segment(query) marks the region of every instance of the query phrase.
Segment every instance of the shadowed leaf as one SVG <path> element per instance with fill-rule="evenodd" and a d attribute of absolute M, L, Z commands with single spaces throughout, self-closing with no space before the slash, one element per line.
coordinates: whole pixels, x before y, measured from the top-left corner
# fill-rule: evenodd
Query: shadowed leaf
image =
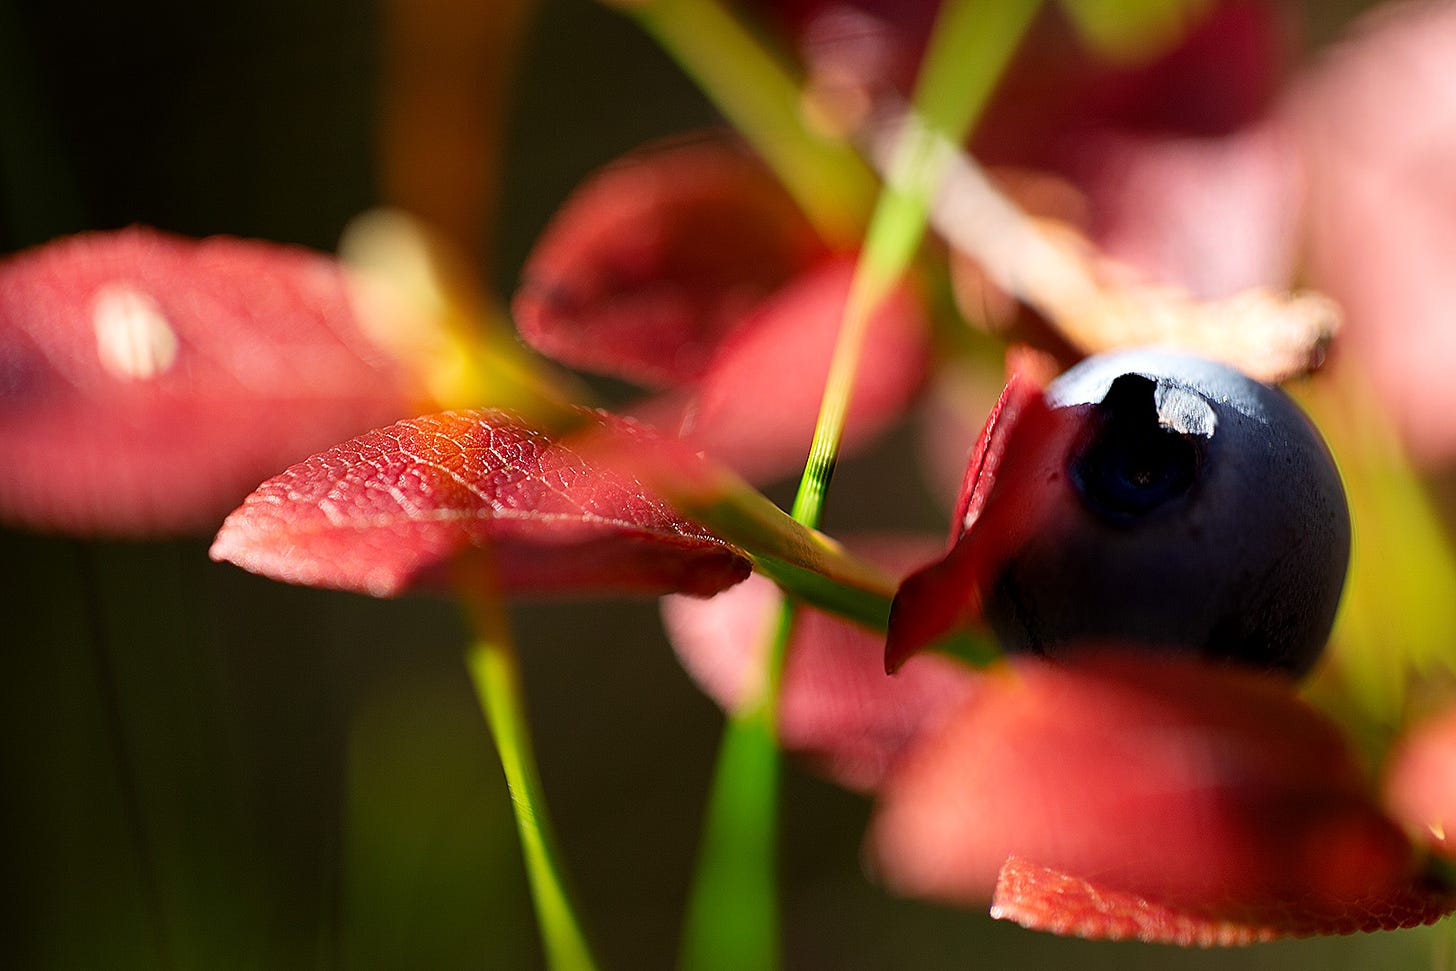
<path fill-rule="evenodd" d="M 738 551 L 675 512 L 634 478 L 588 462 L 576 452 L 500 411 L 446 412 L 401 422 L 322 452 L 264 483 L 225 523 L 213 545 L 212 556 L 280 580 L 388 596 L 449 582 L 456 558 L 469 550 L 485 550 L 504 593 L 602 592 L 652 594 L 677 591 L 708 595 L 744 579 L 750 564 Z M 651 449 L 656 438 L 639 426 L 601 414 L 589 419 L 628 448 Z"/>
<path fill-rule="evenodd" d="M 1212 924 L 1230 922 L 1289 935 L 1386 927 L 1389 913 L 1415 913 L 1430 921 L 1453 903 L 1424 895 L 1415 848 L 1368 797 L 1366 782 L 1334 725 L 1295 698 L 1283 682 L 1190 659 L 1111 651 L 1071 665 L 1026 660 L 1004 677 L 987 677 L 970 702 L 908 755 L 884 788 L 869 844 L 882 877 L 899 892 L 964 903 L 988 900 L 1007 861 L 1015 856 L 1067 878 L 1078 893 L 1110 891 L 1100 910 L 1069 908 L 1063 926 L 1045 895 L 1057 893 L 1052 876 L 1003 885 L 995 900 L 1002 913 L 1049 929 L 1095 936 L 1126 936 L 1142 917 L 1124 910 L 1144 902 Z"/>
<path fill-rule="evenodd" d="M 0 265 L 0 517 L 35 527 L 120 536 L 189 531 L 213 524 L 261 478 L 327 444 L 406 414 L 417 391 L 400 365 L 359 332 L 346 277 L 334 261 L 302 249 L 221 237 L 197 241 L 136 228 L 70 237 L 10 258 Z"/>
<path fill-rule="evenodd" d="M 723 341 L 682 410 L 679 426 L 684 439 L 751 480 L 763 480 L 801 471 L 808 452 L 854 269 L 852 259 L 831 260 L 802 275 L 756 309 L 742 327 Z M 847 421 L 847 436 L 850 446 L 865 441 L 902 414 L 922 382 L 926 370 L 928 327 L 919 299 L 904 286 L 885 299 L 871 320 L 867 343 L 873 349 L 860 368 Z"/>
<path fill-rule="evenodd" d="M 720 341 L 737 328 L 757 303 L 825 252 L 806 220 L 766 168 L 743 150 L 715 140 L 655 147 L 627 157 L 601 170 L 575 191 L 542 234 L 526 266 L 512 307 L 523 337 L 537 350 L 566 364 L 651 385 L 676 385 L 701 376 Z"/>

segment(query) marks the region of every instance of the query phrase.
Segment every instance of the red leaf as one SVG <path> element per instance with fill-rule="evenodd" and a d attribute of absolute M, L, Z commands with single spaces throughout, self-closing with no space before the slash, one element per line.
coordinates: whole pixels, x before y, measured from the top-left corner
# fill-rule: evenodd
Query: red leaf
<path fill-rule="evenodd" d="M 749 479 L 764 480 L 801 470 L 810 446 L 854 270 L 853 259 L 829 260 L 799 277 L 758 308 L 739 330 L 723 340 L 683 411 L 680 427 L 683 438 Z M 872 317 L 845 427 L 847 447 L 865 442 L 901 414 L 919 388 L 926 370 L 928 325 L 917 297 L 905 286 L 890 294 Z"/>
<path fill-rule="evenodd" d="M 1287 113 L 1300 127 L 1308 176 L 1308 281 L 1341 302 L 1348 323 L 1340 339 L 1348 344 L 1350 360 L 1365 369 L 1410 451 L 1423 463 L 1447 468 L 1456 456 L 1456 329 L 1451 326 L 1456 303 L 1450 283 L 1450 254 L 1456 251 L 1456 87 L 1451 80 L 1451 65 L 1456 58 L 1456 9 L 1446 3 L 1385 4 L 1359 23 L 1359 28 L 1301 83 Z"/>
<path fill-rule="evenodd" d="M 758 302 L 825 252 L 811 228 L 764 165 L 741 150 L 715 141 L 672 145 L 639 152 L 603 169 L 575 191 L 546 229 L 526 265 L 513 308 L 522 336 L 537 350 L 567 364 L 652 385 L 675 385 L 701 376 L 718 344 Z"/>
<path fill-rule="evenodd" d="M 1292 933 L 1349 930 L 1355 914 L 1375 928 L 1391 913 L 1404 912 L 1418 890 L 1415 851 L 1395 824 L 1371 802 L 1359 769 L 1334 725 L 1297 700 L 1282 681 L 1185 658 L 1132 653 L 1093 654 L 1075 665 L 1023 660 L 1010 675 L 988 678 L 959 713 L 909 753 L 886 784 L 870 836 L 872 852 L 886 881 L 901 892 L 960 902 L 981 902 L 990 896 L 1004 864 L 1013 856 L 1114 893 L 1097 919 L 1079 912 L 1086 902 L 1069 903 L 1068 926 L 1093 935 L 1135 919 L 1121 908 L 1140 900 L 1216 923 L 1228 921 Z M 1058 902 L 1033 883 L 1026 906 L 1050 911 L 1041 924 L 1056 928 Z M 1003 888 L 998 905 L 1019 907 L 1016 888 Z"/>
<path fill-rule="evenodd" d="M 1256 914 L 1245 920 L 1214 907 L 1211 912 L 1169 906 L 1126 891 L 1113 889 L 1012 857 L 1001 871 L 991 909 L 992 917 L 1012 920 L 1030 929 L 1102 940 L 1136 940 L 1182 946 L 1240 946 L 1279 938 L 1342 934 L 1406 928 L 1432 923 L 1450 913 L 1456 902 L 1450 894 L 1415 884 L 1316 912 L 1294 907 L 1281 914 Z"/>
<path fill-rule="evenodd" d="M 943 657 L 922 657 L 892 679 L 882 669 L 883 638 L 867 629 L 812 609 L 801 607 L 787 658 L 779 709 L 780 744 L 840 784 L 858 790 L 874 790 L 894 762 L 920 734 L 960 704 L 974 681 L 967 666 Z M 778 598 L 770 581 L 754 576 L 744 583 L 707 601 L 674 596 L 663 600 L 664 623 L 679 658 L 701 688 L 723 708 L 733 710 L 753 697 L 754 678 L 761 672 Z M 897 536 L 856 544 L 858 551 L 879 565 L 897 572 L 923 558 L 931 542 Z"/>
<path fill-rule="evenodd" d="M 327 450 L 264 483 L 224 524 L 213 545 L 212 556 L 280 580 L 388 596 L 449 581 L 455 557 L 469 550 L 486 548 L 503 593 L 613 592 L 655 594 L 677 590 L 706 596 L 742 580 L 750 570 L 745 557 L 695 524 L 684 520 L 630 477 L 588 463 L 567 446 L 499 411 L 445 413 L 404 421 Z M 623 420 L 597 414 L 594 424 L 629 447 L 650 450 L 655 440 L 647 431 Z"/>
<path fill-rule="evenodd" d="M 1385 783 L 1386 801 L 1394 815 L 1417 833 L 1420 838 L 1448 856 L 1456 857 L 1456 709 L 1452 709 L 1417 726 L 1400 744 L 1390 757 Z"/>
<path fill-rule="evenodd" d="M 1053 507 L 1044 494 L 1058 479 L 1045 470 L 1061 459 L 1075 429 L 1071 408 L 1054 411 L 1046 407 L 1037 382 L 1015 371 L 989 417 L 969 461 L 952 524 L 953 547 L 945 557 L 911 574 L 901 585 L 893 604 L 885 655 L 886 670 L 895 671 L 903 662 L 959 625 L 980 621 L 982 594 L 1009 553 L 1015 549 L 1021 538 L 1034 531 Z"/>
<path fill-rule="evenodd" d="M 194 241 L 139 228 L 69 238 L 11 257 L 0 268 L 0 516 L 40 528 L 132 535 L 184 531 L 213 524 L 261 478 L 310 452 L 407 412 L 412 390 L 401 368 L 359 332 L 346 279 L 335 261 L 300 249 L 225 237 Z"/>
<path fill-rule="evenodd" d="M 1096 139 L 1108 133 L 1170 137 L 1210 138 L 1231 134 L 1260 117 L 1275 99 L 1295 45 L 1286 13 L 1267 0 L 1219 0 L 1175 46 L 1148 62 L 1126 65 L 1112 63 L 1087 50 L 1064 21 L 1054 16 L 1042 17 L 1014 60 L 978 130 L 972 153 L 987 164 L 1050 168 L 1073 177 L 1094 171 L 1099 164 Z"/>

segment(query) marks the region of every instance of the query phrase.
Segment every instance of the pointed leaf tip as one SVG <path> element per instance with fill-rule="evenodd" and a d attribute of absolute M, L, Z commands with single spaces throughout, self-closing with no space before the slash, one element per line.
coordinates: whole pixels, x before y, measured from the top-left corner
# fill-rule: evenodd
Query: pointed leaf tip
<path fill-rule="evenodd" d="M 682 518 L 631 476 L 588 461 L 576 450 L 500 411 L 447 412 L 400 422 L 322 452 L 263 484 L 224 524 L 212 547 L 212 557 L 287 582 L 388 596 L 449 583 L 456 557 L 476 549 L 489 556 L 503 594 L 605 593 L 654 594 L 677 591 L 707 596 L 744 579 L 750 570 L 747 558 L 703 528 Z M 619 440 L 621 448 L 651 449 L 657 438 L 639 425 L 598 413 L 587 415 L 592 430 Z"/>
<path fill-rule="evenodd" d="M 971 452 L 951 528 L 952 547 L 945 557 L 909 575 L 899 588 L 892 608 L 885 654 L 885 669 L 893 674 L 906 660 L 963 624 L 979 622 L 982 596 L 1003 560 L 1036 517 L 1034 489 L 1027 488 L 1029 466 L 1040 461 L 1066 434 L 1043 400 L 1041 382 L 1029 372 L 1015 368 Z M 1011 488 L 996 487 L 1010 481 Z"/>

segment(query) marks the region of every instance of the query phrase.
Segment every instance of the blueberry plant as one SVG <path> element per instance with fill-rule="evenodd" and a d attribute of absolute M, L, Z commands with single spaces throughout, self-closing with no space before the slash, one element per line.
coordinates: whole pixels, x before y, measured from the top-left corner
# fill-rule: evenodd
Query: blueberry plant
<path fill-rule="evenodd" d="M 1399 644 L 1384 621 L 1456 577 L 1446 546 L 1355 359 L 1342 349 L 1372 327 L 1358 297 L 1296 288 L 1343 264 L 1305 237 L 1328 216 L 1330 122 L 1363 81 L 1361 50 L 1413 33 L 1456 34 L 1448 15 L 1397 6 L 1303 79 L 1286 81 L 1291 10 L 1251 0 L 1164 4 L 958 0 L 919 3 L 618 0 L 619 7 L 701 87 L 728 125 L 647 145 L 595 172 L 562 203 L 525 260 L 508 314 L 493 311 L 454 239 L 398 212 L 361 218 L 335 257 L 248 239 L 186 239 L 146 228 L 76 235 L 8 257 L 0 266 L 0 516 L 35 530 L 136 537 L 217 528 L 210 555 L 270 579 L 382 598 L 432 590 L 458 601 L 470 627 L 464 665 L 503 765 L 547 965 L 596 968 L 590 915 L 575 903 L 536 763 L 508 602 L 529 596 L 662 597 L 663 626 L 687 673 L 727 712 L 691 892 L 662 934 L 680 933 L 686 968 L 770 968 L 780 964 L 781 909 L 777 863 L 782 753 L 873 802 L 862 851 L 872 877 L 894 893 L 962 906 L 1054 934 L 1202 947 L 1418 926 L 1456 910 L 1448 826 L 1455 825 L 1450 717 L 1423 720 L 1446 706 L 1456 655 L 1427 630 Z M 907 533 L 832 537 L 821 530 L 840 456 L 876 441 L 925 399 L 942 405 L 921 434 L 958 464 L 949 545 Z M 1384 549 L 1422 565 L 1424 577 L 1395 592 L 1373 580 Z M 999 370 L 1005 389 L 968 409 L 952 389 Z M 627 383 L 609 410 L 570 368 Z M 791 502 L 778 504 L 759 488 L 802 472 Z"/>

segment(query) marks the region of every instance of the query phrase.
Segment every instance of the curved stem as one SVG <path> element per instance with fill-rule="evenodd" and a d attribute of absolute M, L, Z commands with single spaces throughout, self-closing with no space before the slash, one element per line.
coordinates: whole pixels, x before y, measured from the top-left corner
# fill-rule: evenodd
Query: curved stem
<path fill-rule="evenodd" d="M 686 917 L 681 966 L 692 971 L 736 971 L 744 968 L 771 969 L 779 966 L 779 899 L 774 863 L 777 856 L 777 814 L 781 760 L 777 740 L 778 695 L 782 660 L 794 623 L 795 605 L 784 599 L 775 621 L 770 650 L 758 696 L 747 700 L 729 720 L 719 749 L 705 826 L 704 843 Z"/>
<path fill-rule="evenodd" d="M 492 581 L 482 585 L 466 581 L 459 585 L 477 634 L 466 653 L 466 665 L 478 700 L 489 725 L 507 781 L 531 891 L 549 966 L 556 971 L 593 971 L 597 968 L 571 899 L 549 817 L 531 741 L 517 659 L 505 614 Z M 487 568 L 476 562 L 472 567 L 473 579 L 493 579 Z"/>

